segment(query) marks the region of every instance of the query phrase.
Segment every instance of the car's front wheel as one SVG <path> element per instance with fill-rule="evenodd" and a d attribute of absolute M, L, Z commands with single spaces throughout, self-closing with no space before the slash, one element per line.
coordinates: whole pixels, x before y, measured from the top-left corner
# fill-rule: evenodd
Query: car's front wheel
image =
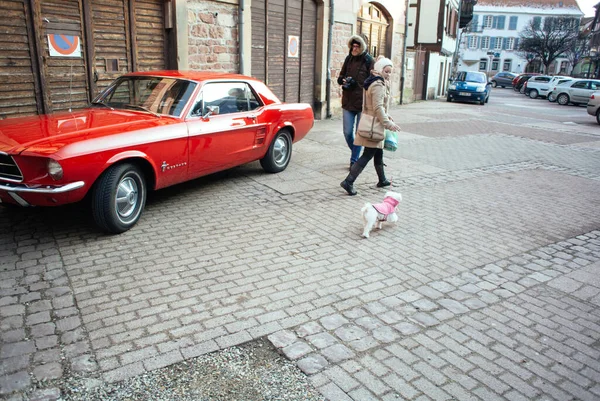
<path fill-rule="evenodd" d="M 280 130 L 275 137 L 270 146 L 265 156 L 260 161 L 262 168 L 269 173 L 277 173 L 285 170 L 291 160 L 292 148 L 292 139 L 290 133 L 286 130 Z"/>
<path fill-rule="evenodd" d="M 529 91 L 529 96 L 531 99 L 535 99 L 537 98 L 539 94 L 537 90 L 535 89 L 533 89 Z"/>
<path fill-rule="evenodd" d="M 95 185 L 92 194 L 92 212 L 95 223 L 103 231 L 116 234 L 126 231 L 133 227 L 139 219 L 145 206 L 146 196 L 146 183 L 142 172 L 135 164 L 126 163 L 111 166 L 103 173 Z"/>
<path fill-rule="evenodd" d="M 596 112 L 596 119 L 598 124 L 600 125 L 600 107 Z"/>
<path fill-rule="evenodd" d="M 561 94 L 557 96 L 557 103 L 561 105 L 568 105 L 570 100 L 568 95 L 564 93 Z"/>
<path fill-rule="evenodd" d="M 496 81 L 492 81 L 491 83 L 493 88 L 496 88 L 497 86 L 497 82 Z"/>

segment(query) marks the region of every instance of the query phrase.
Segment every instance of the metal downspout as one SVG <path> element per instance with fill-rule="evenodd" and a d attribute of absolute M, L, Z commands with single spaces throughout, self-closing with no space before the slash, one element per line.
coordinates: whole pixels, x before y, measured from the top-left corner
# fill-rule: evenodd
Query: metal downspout
<path fill-rule="evenodd" d="M 239 30 L 238 34 L 239 40 L 239 73 L 245 75 L 244 60 L 245 37 L 244 34 L 244 16 L 245 0 L 239 0 L 238 14 L 239 24 Z"/>
<path fill-rule="evenodd" d="M 405 17 L 404 39 L 402 61 L 402 66 L 400 84 L 400 97 L 399 104 L 402 105 L 403 103 L 403 98 L 405 78 L 406 68 L 406 62 L 407 40 L 408 22 L 408 18 L 409 0 L 405 0 Z"/>
<path fill-rule="evenodd" d="M 331 112 L 331 69 L 332 47 L 332 32 L 333 28 L 334 12 L 334 0 L 330 0 L 329 26 L 328 35 L 327 63 L 326 93 L 326 118 L 328 119 L 332 117 Z"/>

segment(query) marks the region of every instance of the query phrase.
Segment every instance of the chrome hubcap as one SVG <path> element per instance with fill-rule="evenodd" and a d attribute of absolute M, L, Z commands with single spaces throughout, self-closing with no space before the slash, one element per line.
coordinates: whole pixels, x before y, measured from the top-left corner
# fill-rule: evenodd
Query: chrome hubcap
<path fill-rule="evenodd" d="M 139 195 L 138 187 L 136 181 L 130 177 L 125 177 L 119 184 L 117 188 L 115 207 L 118 215 L 121 219 L 130 217 L 134 212 L 138 203 Z"/>
<path fill-rule="evenodd" d="M 275 142 L 273 151 L 274 153 L 274 159 L 277 164 L 281 165 L 285 163 L 288 157 L 288 142 L 284 136 L 277 138 L 276 142 Z"/>

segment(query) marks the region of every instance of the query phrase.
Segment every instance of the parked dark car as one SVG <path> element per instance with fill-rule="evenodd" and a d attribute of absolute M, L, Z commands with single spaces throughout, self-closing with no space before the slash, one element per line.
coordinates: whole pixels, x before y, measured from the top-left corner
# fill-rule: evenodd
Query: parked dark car
<path fill-rule="evenodd" d="M 513 84 L 513 90 L 520 92 L 524 84 L 528 80 L 533 76 L 541 75 L 538 73 L 524 73 L 519 75 L 513 79 L 512 86 Z"/>
<path fill-rule="evenodd" d="M 500 72 L 493 76 L 491 80 L 492 87 L 496 87 L 499 86 L 503 88 L 507 87 L 508 86 L 512 86 L 512 82 L 513 80 L 517 75 L 517 74 L 509 72 Z"/>

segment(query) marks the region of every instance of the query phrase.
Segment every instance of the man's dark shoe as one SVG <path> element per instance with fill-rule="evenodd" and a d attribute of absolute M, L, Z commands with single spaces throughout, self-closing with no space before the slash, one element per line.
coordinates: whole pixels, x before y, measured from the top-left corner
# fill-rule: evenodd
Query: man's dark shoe
<path fill-rule="evenodd" d="M 391 185 L 390 180 L 389 182 L 386 178 L 385 180 L 378 182 L 376 186 L 380 188 L 383 187 L 387 187 Z"/>
<path fill-rule="evenodd" d="M 357 194 L 357 192 L 352 185 L 345 180 L 341 182 L 340 185 L 350 196 L 353 196 Z"/>

